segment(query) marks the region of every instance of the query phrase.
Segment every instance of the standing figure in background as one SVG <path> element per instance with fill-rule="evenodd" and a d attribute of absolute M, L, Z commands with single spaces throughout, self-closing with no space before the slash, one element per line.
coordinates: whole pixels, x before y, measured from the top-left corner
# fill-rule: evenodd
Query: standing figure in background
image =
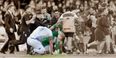
<path fill-rule="evenodd" d="M 9 48 L 10 49 L 10 53 L 14 53 L 15 48 L 14 47 L 14 46 L 10 44 L 11 42 L 10 41 L 16 40 L 14 32 L 16 31 L 15 23 L 14 18 L 12 13 L 13 13 L 14 6 L 12 5 L 10 5 L 7 10 L 6 14 L 5 15 L 4 22 L 5 20 L 4 26 L 5 24 L 5 29 L 9 39 L 8 40 L 2 48 L 1 51 L 1 53 L 4 53 L 5 55 L 5 53 L 8 49 Z"/>

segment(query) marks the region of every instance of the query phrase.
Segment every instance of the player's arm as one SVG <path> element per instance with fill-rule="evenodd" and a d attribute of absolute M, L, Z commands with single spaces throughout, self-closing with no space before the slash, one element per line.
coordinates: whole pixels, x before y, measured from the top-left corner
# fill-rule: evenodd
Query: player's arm
<path fill-rule="evenodd" d="M 55 27 L 62 23 L 62 19 L 59 18 L 57 22 L 52 26 L 51 25 L 50 30 L 53 30 L 55 28 L 57 28 Z"/>

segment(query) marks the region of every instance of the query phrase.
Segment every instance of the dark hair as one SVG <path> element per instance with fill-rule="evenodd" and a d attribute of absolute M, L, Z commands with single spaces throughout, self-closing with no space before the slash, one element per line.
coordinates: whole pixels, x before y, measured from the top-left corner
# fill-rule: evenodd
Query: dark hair
<path fill-rule="evenodd" d="M 24 10 L 28 9 L 30 7 L 28 5 L 24 7 Z"/>
<path fill-rule="evenodd" d="M 113 14 L 113 11 L 111 10 L 109 10 L 108 14 Z"/>

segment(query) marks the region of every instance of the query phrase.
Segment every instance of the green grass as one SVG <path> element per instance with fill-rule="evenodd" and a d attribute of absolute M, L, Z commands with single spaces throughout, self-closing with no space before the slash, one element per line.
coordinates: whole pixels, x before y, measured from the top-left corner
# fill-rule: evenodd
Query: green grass
<path fill-rule="evenodd" d="M 35 56 L 31 56 L 31 58 L 67 58 L 67 56 L 63 55 L 41 55 L 43 56 L 39 55 L 33 55 Z"/>

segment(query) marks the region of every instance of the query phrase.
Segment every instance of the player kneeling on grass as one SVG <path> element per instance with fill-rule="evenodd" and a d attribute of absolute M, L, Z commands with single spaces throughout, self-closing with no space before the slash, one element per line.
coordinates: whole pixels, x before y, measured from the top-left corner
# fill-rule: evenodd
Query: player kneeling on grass
<path fill-rule="evenodd" d="M 53 37 L 52 32 L 49 28 L 40 26 L 38 27 L 33 31 L 29 37 L 28 36 L 27 42 L 33 49 L 33 53 L 31 54 L 36 54 L 34 53 L 41 54 L 46 54 L 46 52 L 50 52 L 52 55 L 53 51 L 53 48 L 52 35 Z M 50 49 L 49 50 L 49 48 L 50 48 Z"/>

